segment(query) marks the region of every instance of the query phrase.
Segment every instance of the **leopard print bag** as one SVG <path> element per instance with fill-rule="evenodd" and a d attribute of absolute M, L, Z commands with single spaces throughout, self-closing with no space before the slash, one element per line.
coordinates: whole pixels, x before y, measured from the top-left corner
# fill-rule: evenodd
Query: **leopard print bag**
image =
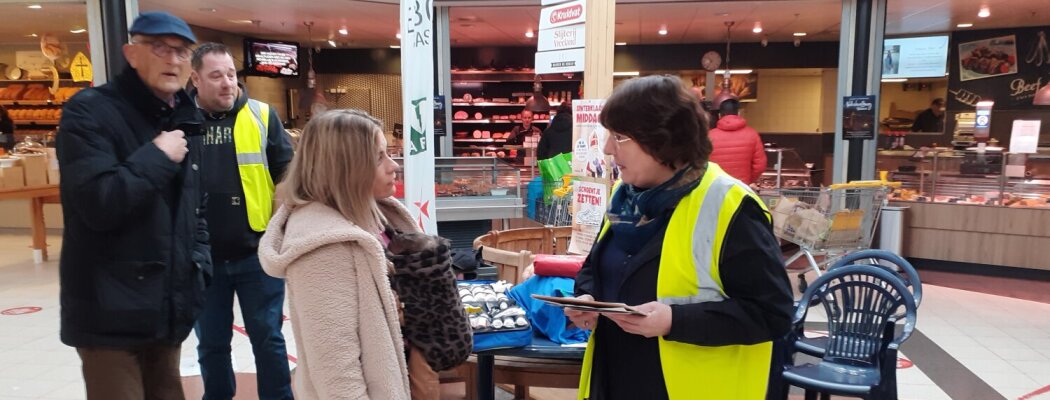
<path fill-rule="evenodd" d="M 463 363 L 473 351 L 473 337 L 468 318 L 460 300 L 451 266 L 450 245 L 447 239 L 419 233 L 401 234 L 388 228 L 386 234 L 391 240 L 387 250 L 387 257 L 394 266 L 392 284 L 404 306 L 404 323 L 402 328 L 405 339 L 421 351 L 430 367 L 435 371 L 447 370 Z"/>

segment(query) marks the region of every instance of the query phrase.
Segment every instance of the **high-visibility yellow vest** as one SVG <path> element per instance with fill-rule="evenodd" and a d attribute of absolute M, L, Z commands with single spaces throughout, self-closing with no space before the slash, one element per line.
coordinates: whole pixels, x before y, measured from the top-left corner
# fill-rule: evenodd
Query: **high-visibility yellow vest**
<path fill-rule="evenodd" d="M 249 224 L 253 231 L 264 232 L 272 215 L 273 199 L 275 187 L 273 180 L 270 174 L 266 153 L 266 147 L 270 109 L 268 105 L 249 98 L 247 104 L 237 114 L 233 132 L 239 173 L 245 197 L 244 202 Z"/>
<path fill-rule="evenodd" d="M 763 202 L 744 184 L 728 175 L 714 163 L 710 162 L 699 186 L 681 200 L 672 214 L 662 244 L 657 283 L 657 299 L 662 303 L 670 305 L 722 301 L 727 299 L 719 273 L 721 251 L 729 225 L 745 197 L 751 196 L 765 209 Z M 660 336 L 658 345 L 665 386 L 670 399 L 710 399 L 759 400 L 765 397 L 772 353 L 772 341 L 751 345 L 701 346 L 666 340 Z M 589 398 L 590 384 L 596 330 L 589 339 L 583 362 L 579 392 L 579 399 Z M 599 234 L 598 241 L 604 236 L 608 228 L 607 222 Z M 708 329 L 720 329 L 717 325 Z"/>

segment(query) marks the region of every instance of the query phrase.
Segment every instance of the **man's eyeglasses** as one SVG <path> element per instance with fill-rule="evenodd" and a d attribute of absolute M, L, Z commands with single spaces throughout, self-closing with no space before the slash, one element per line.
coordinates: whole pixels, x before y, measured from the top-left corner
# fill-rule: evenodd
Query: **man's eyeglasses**
<path fill-rule="evenodd" d="M 161 58 L 165 58 L 173 54 L 174 54 L 179 61 L 184 61 L 190 58 L 192 54 L 192 49 L 185 46 L 178 47 L 172 46 L 160 40 L 153 41 L 146 41 L 132 42 L 133 44 L 148 45 L 150 46 L 152 53 Z"/>

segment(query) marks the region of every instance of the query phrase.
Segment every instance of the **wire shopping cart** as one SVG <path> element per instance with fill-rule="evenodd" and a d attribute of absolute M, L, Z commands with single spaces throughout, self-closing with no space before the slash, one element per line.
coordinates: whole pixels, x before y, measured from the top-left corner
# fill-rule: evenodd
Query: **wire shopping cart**
<path fill-rule="evenodd" d="M 882 207 L 886 204 L 889 191 L 901 184 L 881 181 L 860 181 L 817 188 L 781 188 L 778 196 L 770 205 L 774 226 L 774 233 L 778 238 L 798 245 L 801 249 L 786 260 L 785 265 L 790 265 L 801 257 L 806 258 L 812 271 L 819 277 L 823 268 L 851 252 L 870 248 Z M 805 275 L 808 271 L 798 273 L 800 291 L 805 291 L 807 284 Z M 823 260 L 818 263 L 815 256 L 824 256 Z"/>
<path fill-rule="evenodd" d="M 534 220 L 545 225 L 558 226 L 567 226 L 572 224 L 572 216 L 571 212 L 572 204 L 572 175 L 564 175 L 560 181 L 544 181 L 545 193 L 549 193 L 549 195 L 545 194 L 534 199 L 535 215 Z"/>

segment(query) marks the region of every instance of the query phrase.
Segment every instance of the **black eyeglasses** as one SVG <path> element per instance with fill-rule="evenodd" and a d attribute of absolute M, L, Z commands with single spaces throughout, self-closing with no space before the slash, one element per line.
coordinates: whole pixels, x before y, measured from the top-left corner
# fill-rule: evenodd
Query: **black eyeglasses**
<path fill-rule="evenodd" d="M 172 46 L 160 40 L 156 40 L 154 41 L 146 41 L 132 42 L 135 44 L 149 45 L 153 54 L 161 58 L 165 58 L 174 53 L 178 60 L 183 61 L 189 59 L 192 54 L 192 49 L 185 46 L 178 47 Z"/>

